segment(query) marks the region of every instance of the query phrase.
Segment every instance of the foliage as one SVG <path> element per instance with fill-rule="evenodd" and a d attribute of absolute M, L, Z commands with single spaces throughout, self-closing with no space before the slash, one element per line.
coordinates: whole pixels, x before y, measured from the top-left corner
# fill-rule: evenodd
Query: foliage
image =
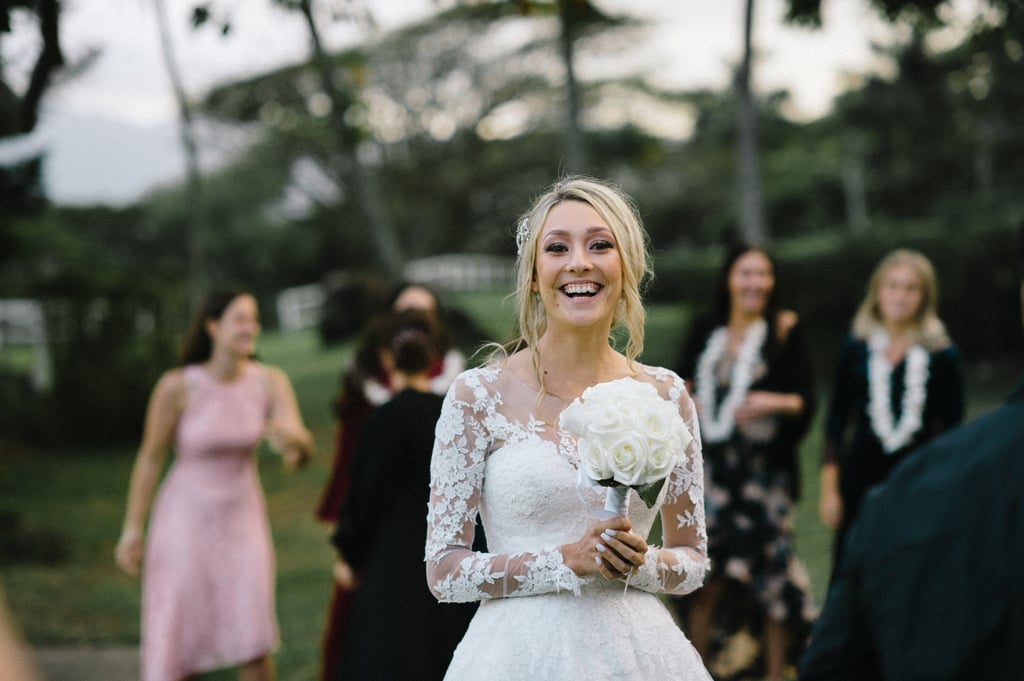
<path fill-rule="evenodd" d="M 946 4 L 946 0 L 869 0 L 872 6 L 890 21 L 904 21 L 922 26 L 936 27 L 943 25 L 941 7 Z M 787 0 L 787 19 L 794 22 L 815 26 L 820 26 L 822 22 L 821 10 L 822 0 Z M 1012 12 L 1019 9 L 1019 3 L 1014 0 L 981 0 L 990 7 Z"/>
<path fill-rule="evenodd" d="M 274 326 L 273 294 L 287 286 L 371 277 L 381 266 L 376 229 L 354 197 L 354 165 L 364 168 L 378 193 L 381 224 L 391 225 L 406 259 L 452 252 L 512 255 L 511 226 L 535 193 L 564 171 L 563 67 L 558 57 L 555 3 L 530 3 L 525 17 L 519 3 L 456 3 L 433 17 L 327 58 L 335 98 L 326 96 L 322 73 L 313 60 L 212 89 L 201 103 L 204 116 L 244 131 L 250 141 L 243 152 L 204 179 L 202 205 L 208 229 L 201 234 L 211 284 L 240 284 L 257 292 L 267 324 Z M 808 123 L 788 119 L 786 92 L 762 93 L 757 106 L 765 213 L 804 311 L 833 336 L 847 323 L 834 301 L 858 298 L 863 274 L 886 247 L 916 243 L 939 263 L 950 302 L 971 284 L 1007 289 L 992 271 L 952 256 L 997 257 L 1006 244 L 972 236 L 1006 229 L 1024 214 L 1018 190 L 1024 180 L 1024 130 L 1016 119 L 1024 104 L 1024 38 L 1020 22 L 980 20 L 960 44 L 937 51 L 929 22 L 910 22 L 906 40 L 888 52 L 892 73 L 870 75 L 838 99 L 832 114 Z M 184 188 L 169 188 L 128 209 L 47 209 L 41 200 L 31 204 L 32 211 L 0 214 L 0 283 L 5 295 L 43 299 L 53 328 L 58 387 L 51 396 L 20 400 L 17 384 L 0 388 L 1 423 L 48 437 L 109 437 L 138 425 L 119 408 L 125 399 L 142 402 L 154 376 L 169 364 L 186 316 L 188 256 L 183 238 L 193 199 Z M 637 73 L 580 82 L 584 132 L 591 172 L 621 184 L 638 202 L 660 263 L 651 294 L 662 300 L 696 302 L 709 294 L 705 279 L 715 248 L 737 233 L 735 170 L 736 102 L 731 92 L 665 92 Z M 579 61 L 626 53 L 643 38 L 643 26 L 595 15 L 575 42 Z M 980 317 L 962 328 L 972 352 L 1002 352 L 1013 331 L 983 332 Z M 668 138 L 638 113 L 654 108 L 693 134 Z M 350 333 L 362 318 L 351 299 L 344 304 Z M 819 282 L 835 272 L 851 273 L 823 288 Z M 957 303 L 956 314 L 989 308 Z M 850 180 L 851 167 L 865 179 L 860 190 Z M 225 27 L 229 20 L 210 14 L 203 21 Z M 858 225 L 854 207 L 863 206 L 867 221 Z M 119 400 L 95 399 L 96 394 L 118 394 Z M 345 107 L 340 129 L 336 102 Z M 1009 18 L 1013 8 L 994 2 Z"/>
<path fill-rule="evenodd" d="M 860 237 L 837 232 L 814 239 L 780 240 L 769 249 L 777 263 L 776 278 L 781 304 L 798 312 L 811 339 L 819 374 L 824 377 L 831 371 L 835 352 L 848 329 L 858 304 L 864 297 L 870 275 L 883 256 L 894 248 L 912 248 L 925 254 L 935 265 L 939 287 L 939 313 L 965 357 L 974 360 L 1011 356 L 1018 352 L 1022 342 L 1019 300 L 1020 275 L 1015 260 L 1016 216 L 1000 216 L 978 212 L 979 217 L 953 225 L 890 220 Z M 657 274 L 650 296 L 655 301 L 675 301 L 699 310 L 708 307 L 714 299 L 721 252 L 715 248 L 661 258 L 656 263 Z"/>
<path fill-rule="evenodd" d="M 560 173 L 562 168 L 561 123 L 553 105 L 562 99 L 554 46 L 537 27 L 520 41 L 499 40 L 502 26 L 529 23 L 505 3 L 459 4 L 438 16 L 332 58 L 332 71 L 354 103 L 348 117 L 361 129 L 361 144 L 385 199 L 386 211 L 409 258 L 438 254 L 458 243 L 460 252 L 509 253 L 508 227 L 533 193 Z M 818 121 L 799 123 L 786 119 L 786 92 L 763 94 L 758 107 L 766 217 L 772 233 L 784 239 L 853 224 L 848 168 L 859 163 L 867 180 L 863 202 L 876 220 L 921 218 L 942 213 L 961 196 L 971 200 L 982 190 L 1001 201 L 1001 186 L 1012 187 L 1020 167 L 1015 141 L 1020 133 L 1005 113 L 1017 110 L 1021 37 L 1017 28 L 981 25 L 961 47 L 941 54 L 926 48 L 924 27 L 892 53 L 895 77 L 871 76 L 838 101 L 835 113 Z M 585 133 L 593 173 L 619 182 L 639 200 L 656 249 L 675 249 L 719 243 L 737 232 L 734 149 L 737 116 L 732 92 L 671 93 L 655 90 L 641 77 L 582 82 L 584 115 L 640 98 L 694 121 L 694 134 L 684 143 L 669 141 L 626 120 L 616 126 L 588 125 Z M 265 134 L 291 153 L 278 157 L 286 166 L 329 155 L 330 143 L 314 110 L 319 88 L 307 65 L 300 65 L 216 89 L 207 99 L 207 111 L 225 120 L 266 121 Z M 314 205 L 304 219 L 329 224 L 310 237 L 345 241 L 345 251 L 323 246 L 316 251 L 334 257 L 333 267 L 345 268 L 374 256 L 368 238 L 341 187 L 335 201 Z M 593 50 L 615 50 L 615 32 L 600 31 L 579 42 L 581 60 Z M 531 3 L 531 11 L 550 11 L 547 3 Z M 866 141 L 861 151 L 850 145 L 860 134 Z M 976 99 L 981 81 L 989 96 Z"/>
<path fill-rule="evenodd" d="M 99 208 L 79 210 L 51 209 L 39 218 L 17 220 L 9 231 L 11 254 L 0 269 L 0 283 L 9 295 L 38 298 L 44 303 L 55 381 L 52 393 L 17 397 L 5 392 L 0 412 L 9 415 L 3 420 L 12 432 L 44 443 L 72 439 L 82 442 L 114 439 L 126 432 L 138 432 L 139 420 L 132 406 L 144 404 L 159 367 L 169 364 L 174 335 L 180 327 L 181 261 L 164 239 L 169 235 L 148 229 L 143 213 L 138 208 L 122 210 Z"/>

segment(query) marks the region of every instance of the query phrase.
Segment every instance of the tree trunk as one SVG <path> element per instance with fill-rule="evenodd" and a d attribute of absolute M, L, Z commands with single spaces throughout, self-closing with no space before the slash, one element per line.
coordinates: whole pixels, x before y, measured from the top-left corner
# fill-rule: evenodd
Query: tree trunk
<path fill-rule="evenodd" d="M 995 132 L 996 128 L 989 119 L 982 117 L 978 122 L 974 152 L 974 172 L 977 197 L 983 201 L 987 201 L 992 198 L 995 185 L 994 158 L 993 151 L 996 136 Z"/>
<path fill-rule="evenodd" d="M 19 133 L 28 133 L 33 131 L 38 120 L 38 112 L 43 95 L 50 84 L 50 78 L 54 70 L 64 65 L 64 58 L 60 47 L 59 30 L 60 3 L 56 0 L 41 0 L 37 5 L 40 35 L 42 42 L 39 55 L 34 66 L 27 89 L 21 102 L 19 128 Z"/>
<path fill-rule="evenodd" d="M 756 125 L 756 112 L 750 89 L 752 53 L 752 27 L 754 0 L 747 0 L 744 30 L 743 58 L 735 79 L 735 89 L 737 97 L 737 151 L 739 204 L 739 225 L 741 237 L 749 244 L 765 244 L 768 237 L 764 220 L 759 171 L 758 144 Z"/>
<path fill-rule="evenodd" d="M 848 130 L 845 136 L 846 140 L 846 154 L 843 165 L 842 175 L 847 223 L 850 233 L 856 235 L 863 235 L 867 230 L 869 223 L 865 175 L 865 134 L 860 130 Z"/>
<path fill-rule="evenodd" d="M 179 112 L 179 132 L 186 163 L 186 194 L 188 198 L 188 222 L 186 226 L 187 234 L 189 273 L 189 296 L 192 310 L 199 306 L 209 284 L 209 275 L 207 269 L 206 244 L 204 219 L 205 211 L 198 145 L 196 139 L 193 112 L 183 85 L 175 56 L 168 20 L 165 0 L 154 0 L 162 54 Z"/>
<path fill-rule="evenodd" d="M 346 178 L 350 185 L 350 190 L 365 221 L 364 227 L 370 232 L 379 260 L 391 278 L 396 279 L 401 277 L 403 266 L 403 258 L 396 232 L 383 215 L 382 201 L 369 172 L 361 164 L 357 155 L 358 136 L 345 120 L 345 115 L 353 102 L 333 81 L 330 61 L 323 47 L 316 21 L 312 9 L 312 0 L 301 0 L 300 7 L 309 31 L 315 64 L 318 71 L 321 87 L 331 102 L 331 115 L 334 129 L 338 137 L 340 155 L 333 155 L 332 171 L 338 179 Z"/>
<path fill-rule="evenodd" d="M 565 150 L 566 154 L 565 162 L 569 171 L 575 173 L 581 173 L 586 171 L 587 157 L 584 139 L 580 124 L 580 107 L 578 87 L 574 67 L 574 47 L 576 28 L 576 14 L 574 6 L 579 0 L 559 0 L 560 20 L 561 27 L 560 42 L 561 52 L 566 74 Z"/>

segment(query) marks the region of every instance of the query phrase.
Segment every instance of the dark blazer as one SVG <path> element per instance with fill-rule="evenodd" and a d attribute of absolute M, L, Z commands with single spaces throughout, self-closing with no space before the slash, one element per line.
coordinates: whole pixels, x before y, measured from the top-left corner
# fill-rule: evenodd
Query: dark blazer
<path fill-rule="evenodd" d="M 405 389 L 370 414 L 359 433 L 353 465 L 352 484 L 331 540 L 359 574 L 360 584 L 354 593 L 351 614 L 339 664 L 339 678 L 384 681 L 436 681 L 442 678 L 454 652 L 478 604 L 441 604 L 432 596 L 424 579 L 423 547 L 426 540 L 426 508 L 430 492 L 429 471 L 435 428 L 444 397 Z"/>
<path fill-rule="evenodd" d="M 910 455 L 892 470 L 888 479 L 867 494 L 859 516 L 850 528 L 842 559 L 799 669 L 801 681 L 867 681 L 878 679 L 897 681 L 1019 681 L 1024 678 L 1024 439 L 1024 381 L 1004 406 L 985 416 L 949 431 Z"/>
<path fill-rule="evenodd" d="M 854 518 L 864 495 L 870 487 L 884 480 L 894 465 L 908 453 L 962 421 L 964 412 L 964 393 L 961 354 L 955 345 L 931 353 L 921 428 L 906 446 L 895 452 L 887 454 L 870 424 L 867 408 L 869 398 L 868 375 L 868 349 L 865 341 L 849 337 L 843 344 L 835 371 L 832 393 L 824 426 L 825 460 L 839 464 L 845 516 L 849 522 Z M 905 358 L 893 370 L 891 390 L 892 408 L 898 418 L 905 388 Z"/>

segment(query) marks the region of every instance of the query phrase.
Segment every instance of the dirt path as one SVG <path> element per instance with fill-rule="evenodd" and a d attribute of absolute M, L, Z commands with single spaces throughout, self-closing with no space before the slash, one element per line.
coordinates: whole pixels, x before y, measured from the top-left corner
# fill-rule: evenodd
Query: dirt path
<path fill-rule="evenodd" d="M 139 675 L 138 649 L 133 647 L 94 648 L 61 647 L 36 649 L 33 654 L 45 681 L 138 681 Z"/>

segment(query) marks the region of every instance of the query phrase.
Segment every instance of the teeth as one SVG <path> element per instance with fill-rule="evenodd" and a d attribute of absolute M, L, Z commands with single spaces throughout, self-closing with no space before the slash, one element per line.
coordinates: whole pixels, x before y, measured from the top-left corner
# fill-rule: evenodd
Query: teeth
<path fill-rule="evenodd" d="M 587 283 L 574 283 L 565 285 L 564 290 L 567 295 L 592 295 L 597 293 L 598 289 L 597 284 Z"/>

